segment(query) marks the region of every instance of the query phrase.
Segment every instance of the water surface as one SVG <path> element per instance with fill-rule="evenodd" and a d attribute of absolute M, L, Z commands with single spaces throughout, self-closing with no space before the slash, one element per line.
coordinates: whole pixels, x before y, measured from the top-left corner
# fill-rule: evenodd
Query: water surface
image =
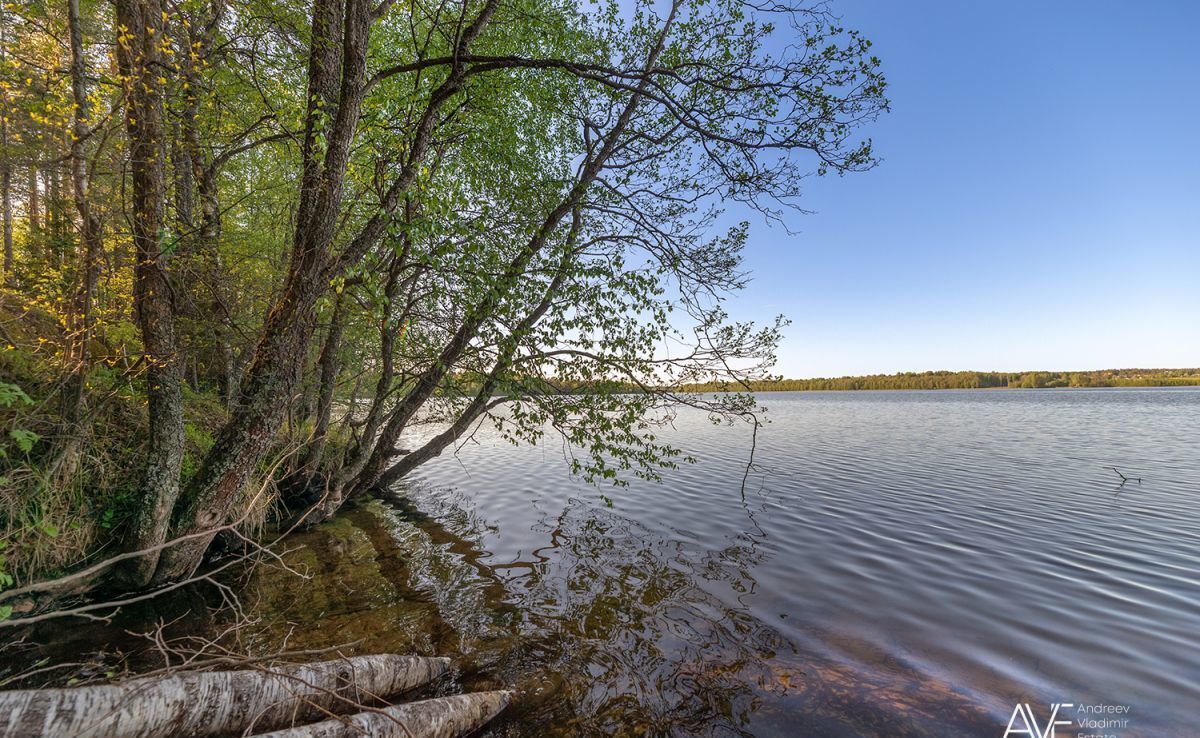
<path fill-rule="evenodd" d="M 258 647 L 311 647 L 356 641 L 359 651 L 399 650 L 454 655 L 462 667 L 445 690 L 515 685 L 523 694 L 490 735 L 1001 736 L 1016 702 L 1030 702 L 1042 717 L 1050 702 L 1128 706 L 1128 724 L 1101 733 L 1119 736 L 1194 736 L 1200 681 L 1200 391 L 1187 389 L 766 393 L 770 424 L 759 432 L 755 471 L 740 494 L 751 437 L 746 427 L 715 426 L 698 413 L 677 420 L 671 439 L 700 459 L 655 483 L 597 490 L 569 477 L 561 444 L 517 449 L 487 431 L 421 469 L 388 500 L 361 505 L 294 539 L 288 561 L 313 573 L 304 585 L 282 571 L 261 570 L 246 595 L 264 619 L 255 636 Z M 1143 481 L 1123 484 L 1110 466 Z"/>

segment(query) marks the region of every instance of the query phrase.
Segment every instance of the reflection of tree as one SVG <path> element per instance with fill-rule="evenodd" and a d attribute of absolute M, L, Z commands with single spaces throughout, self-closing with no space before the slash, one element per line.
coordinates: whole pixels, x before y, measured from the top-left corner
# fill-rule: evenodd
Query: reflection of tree
<path fill-rule="evenodd" d="M 251 590 L 259 594 L 260 644 L 266 650 L 286 635 L 292 648 L 325 646 L 360 638 L 356 651 L 409 651 L 458 655 L 464 670 L 453 689 L 504 686 L 521 688 L 523 697 L 492 730 L 492 735 L 677 735 L 966 736 L 995 734 L 996 721 L 946 685 L 892 662 L 857 668 L 791 642 L 740 602 L 757 587 L 752 571 L 764 557 L 757 538 L 741 533 L 705 547 L 670 539 L 616 513 L 572 499 L 558 515 L 538 523 L 548 544 L 515 561 L 493 564 L 483 542 L 493 528 L 453 500 L 421 494 L 421 507 L 399 500 L 356 508 L 294 540 L 305 547 L 290 554 L 318 575 L 307 583 L 263 569 Z"/>
<path fill-rule="evenodd" d="M 538 718 L 570 733 L 607 735 L 619 733 L 649 735 L 748 734 L 744 729 L 760 700 L 756 687 L 770 677 L 768 662 L 784 644 L 779 635 L 741 609 L 730 608 L 711 592 L 722 587 L 742 592 L 754 584 L 748 570 L 762 557 L 751 540 L 740 540 L 712 553 L 693 552 L 680 542 L 663 540 L 644 527 L 613 513 L 572 501 L 549 529 L 552 548 L 541 549 L 526 575 L 510 585 L 529 605 L 531 618 L 546 635 L 539 646 L 545 669 L 559 675 L 560 685 L 554 699 L 537 708 Z"/>
<path fill-rule="evenodd" d="M 751 570 L 764 558 L 755 537 L 744 534 L 728 537 L 721 548 L 705 548 L 670 539 L 616 513 L 572 499 L 559 515 L 538 524 L 549 544 L 516 561 L 490 565 L 482 544 L 487 525 L 463 506 L 422 496 L 425 514 L 404 503 L 386 540 L 408 542 L 409 586 L 438 600 L 440 617 L 454 624 L 440 648 L 463 653 L 477 667 L 464 678 L 473 687 L 508 685 L 523 688 L 525 696 L 507 718 L 513 733 L 547 735 L 788 735 L 873 736 L 992 735 L 996 721 L 947 685 L 893 663 L 888 669 L 862 670 L 813 652 L 804 652 L 740 604 L 742 595 L 757 587 Z"/>
<path fill-rule="evenodd" d="M 288 538 L 287 565 L 311 573 L 309 581 L 266 566 L 253 570 L 241 595 L 255 621 L 247 635 L 257 652 L 318 648 L 354 642 L 353 652 L 406 652 L 460 656 L 459 683 L 442 685 L 447 690 L 517 687 L 522 693 L 517 702 L 489 731 L 492 736 L 685 736 L 962 737 L 995 735 L 1006 718 L 984 713 L 976 700 L 889 657 L 868 657 L 869 667 L 854 666 L 812 646 L 792 642 L 744 605 L 758 587 L 752 571 L 764 558 L 760 534 L 738 534 L 700 545 L 669 537 L 608 510 L 572 499 L 558 515 L 538 522 L 547 544 L 514 561 L 494 564 L 484 542 L 496 529 L 456 500 L 421 493 L 421 506 L 399 499 L 348 509 L 324 524 Z M 106 629 L 144 629 L 147 622 L 197 613 L 174 624 L 175 634 L 219 629 L 202 602 L 182 597 L 157 600 L 155 612 L 131 611 Z M 103 629 L 88 625 L 59 636 L 60 648 L 79 650 Z"/>

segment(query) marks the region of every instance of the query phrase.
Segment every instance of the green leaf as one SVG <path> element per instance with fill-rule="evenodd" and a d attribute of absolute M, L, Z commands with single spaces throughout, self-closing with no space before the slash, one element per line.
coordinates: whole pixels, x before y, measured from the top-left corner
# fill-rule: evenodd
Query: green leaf
<path fill-rule="evenodd" d="M 19 386 L 11 383 L 0 382 L 0 405 L 7 407 L 11 407 L 17 403 L 24 405 L 30 405 L 33 401 Z"/>
<path fill-rule="evenodd" d="M 29 453 L 33 447 L 40 439 L 40 435 L 32 431 L 20 428 L 11 430 L 9 434 L 20 450 L 24 453 Z"/>

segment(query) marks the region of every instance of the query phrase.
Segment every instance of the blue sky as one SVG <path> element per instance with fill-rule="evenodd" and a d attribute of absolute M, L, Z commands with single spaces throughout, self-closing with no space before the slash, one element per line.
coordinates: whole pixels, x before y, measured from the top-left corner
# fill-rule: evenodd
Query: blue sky
<path fill-rule="evenodd" d="M 835 0 L 833 7 L 847 25 L 871 37 L 889 80 L 893 111 L 868 129 L 884 162 L 870 173 L 810 180 L 803 205 L 817 212 L 794 219 L 795 236 L 757 221 L 745 256 L 753 283 L 729 305 L 734 317 L 763 319 L 781 312 L 791 318 L 777 372 L 798 377 L 935 369 L 1076 369 L 1145 366 L 1200 366 L 1200 14 L 1200 2 L 1150 2 L 911 0 Z"/>

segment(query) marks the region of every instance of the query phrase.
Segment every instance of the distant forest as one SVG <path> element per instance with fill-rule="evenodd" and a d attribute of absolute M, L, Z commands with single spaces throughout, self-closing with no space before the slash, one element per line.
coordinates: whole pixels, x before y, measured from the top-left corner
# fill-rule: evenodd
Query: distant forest
<path fill-rule="evenodd" d="M 1039 371 L 1019 372 L 943 371 L 907 372 L 894 374 L 804 379 L 778 379 L 750 382 L 749 387 L 753 392 L 839 390 L 930 390 L 943 389 L 1109 387 L 1186 386 L 1200 385 L 1200 368 L 1183 368 L 1179 369 L 1111 369 L 1087 371 Z M 725 383 L 712 382 L 688 385 L 685 391 L 696 392 L 738 391 L 745 388 Z"/>

